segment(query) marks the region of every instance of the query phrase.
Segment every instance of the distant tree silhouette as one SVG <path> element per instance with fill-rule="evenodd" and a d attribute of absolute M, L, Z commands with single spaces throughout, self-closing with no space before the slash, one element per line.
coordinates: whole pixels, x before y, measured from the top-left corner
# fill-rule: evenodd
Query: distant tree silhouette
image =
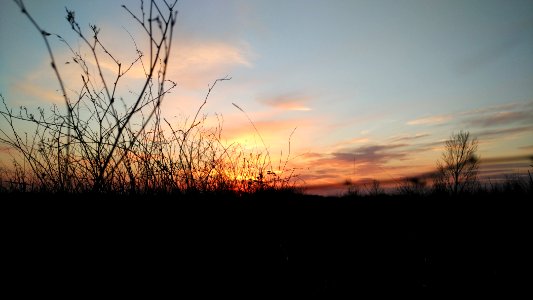
<path fill-rule="evenodd" d="M 426 192 L 426 186 L 427 182 L 424 178 L 416 177 L 407 177 L 402 180 L 399 184 L 399 185 L 397 189 L 400 195 L 413 196 L 420 196 L 425 194 Z"/>
<path fill-rule="evenodd" d="M 444 152 L 442 154 L 441 160 L 437 161 L 437 165 L 436 188 L 446 191 L 455 195 L 471 190 L 477 182 L 477 175 L 479 163 L 479 159 L 476 155 L 478 144 L 478 140 L 472 137 L 468 131 L 461 131 L 451 135 L 449 140 L 446 140 Z"/>
<path fill-rule="evenodd" d="M 385 192 L 381 185 L 380 181 L 374 179 L 368 188 L 368 192 L 370 196 L 376 196 L 383 195 Z"/>

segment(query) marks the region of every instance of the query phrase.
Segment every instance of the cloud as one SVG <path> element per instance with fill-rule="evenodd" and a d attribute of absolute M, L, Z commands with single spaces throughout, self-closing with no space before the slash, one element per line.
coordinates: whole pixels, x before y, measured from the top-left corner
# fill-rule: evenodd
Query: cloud
<path fill-rule="evenodd" d="M 14 83 L 14 89 L 21 93 L 32 97 L 36 99 L 40 102 L 48 102 L 56 104 L 64 104 L 65 100 L 64 99 L 59 91 L 55 91 L 51 89 L 42 87 L 27 81 L 21 83 Z"/>
<path fill-rule="evenodd" d="M 358 138 L 354 138 L 347 140 L 341 141 L 337 143 L 336 143 L 329 148 L 333 149 L 344 149 L 352 145 L 357 144 L 367 143 L 370 142 L 370 139 L 366 137 L 360 137 Z"/>
<path fill-rule="evenodd" d="M 340 152 L 336 152 L 332 154 L 335 159 L 347 162 L 363 163 L 370 164 L 382 164 L 390 160 L 395 159 L 400 159 L 405 157 L 406 153 L 402 151 L 398 153 L 390 150 L 395 149 L 401 148 L 407 146 L 406 144 L 397 144 L 395 145 L 374 145 L 358 147 L 347 151 Z"/>
<path fill-rule="evenodd" d="M 206 87 L 206 82 L 210 82 L 215 78 L 219 78 L 225 76 L 230 73 L 231 69 L 237 67 L 252 67 L 251 61 L 253 54 L 249 46 L 245 42 L 238 45 L 234 45 L 222 42 L 209 41 L 205 42 L 188 42 L 181 45 L 177 45 L 170 60 L 169 67 L 169 72 L 170 78 L 176 81 L 178 85 L 190 88 Z"/>
<path fill-rule="evenodd" d="M 513 135 L 520 134 L 526 132 L 533 133 L 533 128 L 530 126 L 525 126 L 521 127 L 507 128 L 499 129 L 495 129 L 485 130 L 475 133 L 479 137 L 494 138 L 501 137 L 505 137 Z"/>
<path fill-rule="evenodd" d="M 472 126 L 476 126 L 483 127 L 501 125 L 525 121 L 529 121 L 533 120 L 533 115 L 528 111 L 506 111 L 494 113 L 489 115 L 476 118 L 467 122 Z"/>
<path fill-rule="evenodd" d="M 306 178 L 315 178 L 310 175 L 317 175 L 325 181 L 337 181 L 342 180 L 347 176 L 363 174 L 369 175 L 383 173 L 381 166 L 393 160 L 399 160 L 404 159 L 408 156 L 408 152 L 400 149 L 407 145 L 402 144 L 396 145 L 374 145 L 357 147 L 327 154 L 315 153 L 310 153 L 302 156 L 302 160 L 305 160 L 306 165 L 309 165 L 311 174 Z M 395 168 L 400 168 L 402 167 L 386 166 L 389 171 Z"/>
<path fill-rule="evenodd" d="M 526 160 L 521 162 L 516 162 L 500 163 L 494 164 L 496 163 L 486 164 L 480 164 L 479 175 L 483 177 L 492 176 L 505 176 L 509 174 L 516 174 L 518 170 L 526 170 L 529 168 L 529 164 Z"/>
<path fill-rule="evenodd" d="M 479 110 L 469 111 L 462 114 L 472 118 L 463 121 L 470 126 L 482 127 L 508 125 L 517 123 L 528 124 L 533 123 L 533 102 L 520 103 L 514 103 L 489 107 Z"/>
<path fill-rule="evenodd" d="M 215 79 L 228 75 L 232 68 L 241 66 L 251 68 L 252 64 L 251 60 L 254 55 L 247 43 L 241 43 L 237 45 L 224 42 L 212 41 L 185 41 L 172 47 L 167 72 L 167 78 L 176 82 L 179 86 L 192 89 L 203 88 Z M 118 67 L 115 62 L 106 57 L 99 61 L 100 67 L 106 71 L 106 75 L 113 79 L 116 74 Z M 146 79 L 146 74 L 140 61 L 132 66 L 130 70 L 126 73 L 126 78 L 137 79 Z M 143 59 L 145 67 L 148 68 L 147 55 Z M 95 63 L 92 59 L 87 61 L 95 68 Z M 134 59 L 130 61 L 124 61 L 123 63 L 129 66 Z"/>
<path fill-rule="evenodd" d="M 430 116 L 412 120 L 407 122 L 408 125 L 438 125 L 453 120 L 454 124 L 458 124 L 464 128 L 468 128 L 471 130 L 477 128 L 496 127 L 500 126 L 524 124 L 533 124 L 533 101 L 528 101 L 524 102 L 517 102 L 494 105 L 466 111 L 462 111 L 454 113 Z"/>
<path fill-rule="evenodd" d="M 413 120 L 407 122 L 408 125 L 430 125 L 441 124 L 449 121 L 453 119 L 453 116 L 449 115 L 435 115 L 437 116 L 433 116 L 421 118 Z"/>
<path fill-rule="evenodd" d="M 288 94 L 277 95 L 277 96 L 259 99 L 259 102 L 274 108 L 285 110 L 308 111 L 312 110 L 308 105 L 309 100 L 312 98 L 306 95 L 301 95 L 297 93 L 286 93 Z"/>
<path fill-rule="evenodd" d="M 447 136 L 442 137 L 440 132 L 420 132 L 389 137 L 380 142 L 369 144 L 369 140 L 364 140 L 365 136 L 345 140 L 329 147 L 329 151 L 319 152 L 311 152 L 301 157 L 302 165 L 306 166 L 305 172 L 301 177 L 313 191 L 320 191 L 326 194 L 345 191 L 347 187 L 344 183 L 348 180 L 355 183 L 361 183 L 362 178 L 374 178 L 385 184 L 393 184 L 405 177 L 429 178 L 434 174 L 435 162 L 442 150 Z M 411 121 L 411 125 L 424 124 L 440 124 L 450 120 L 449 126 L 454 126 L 453 130 L 460 128 L 466 128 L 482 141 L 509 139 L 522 139 L 533 132 L 533 128 L 528 124 L 531 119 L 531 101 L 488 106 L 472 110 L 426 117 Z M 497 175 L 513 173 L 517 168 L 526 168 L 530 163 L 529 156 L 514 157 L 510 152 L 508 157 L 482 157 L 481 163 L 480 176 L 489 176 L 493 179 Z M 524 146 L 522 151 L 532 149 Z M 358 144 L 363 141 L 366 145 Z"/>
<path fill-rule="evenodd" d="M 489 113 L 494 113 L 504 111 L 510 111 L 517 110 L 519 111 L 525 109 L 530 109 L 531 105 L 533 105 L 533 101 L 528 101 L 524 102 L 515 102 L 493 105 L 461 112 L 460 115 L 479 115 Z"/>
<path fill-rule="evenodd" d="M 430 134 L 416 134 L 413 136 L 405 136 L 397 137 L 392 139 L 392 142 L 403 142 L 415 140 L 430 136 L 428 135 Z"/>
<path fill-rule="evenodd" d="M 495 157 L 483 158 L 483 156 L 480 160 L 480 163 L 487 164 L 509 163 L 512 162 L 529 162 L 533 161 L 533 155 L 525 156 L 527 155 L 522 155 L 520 156 L 509 156 Z"/>
<path fill-rule="evenodd" d="M 441 141 L 420 143 L 419 141 L 429 136 L 426 132 L 414 135 L 388 138 L 386 143 L 380 143 L 360 146 L 356 144 L 345 143 L 343 148 L 328 153 L 312 152 L 302 156 L 301 160 L 307 168 L 303 178 L 311 189 L 324 191 L 330 189 L 347 189 L 344 183 L 348 180 L 357 183 L 364 183 L 361 178 L 371 178 L 376 179 L 385 184 L 393 185 L 403 178 L 413 176 L 432 174 L 434 166 L 434 149 L 436 145 L 443 145 Z"/>
<path fill-rule="evenodd" d="M 369 138 L 356 138 L 349 140 L 349 143 L 364 143 L 369 142 Z"/>
<path fill-rule="evenodd" d="M 220 42 L 204 42 L 202 43 L 193 43 L 187 46 L 177 47 L 175 57 L 177 60 L 175 68 L 180 68 L 185 69 L 197 67 L 199 65 L 203 66 L 206 65 L 209 67 L 220 65 L 243 65 L 249 67 L 252 65 L 246 54 L 247 50 L 243 49 L 243 45 L 239 46 L 236 46 Z"/>

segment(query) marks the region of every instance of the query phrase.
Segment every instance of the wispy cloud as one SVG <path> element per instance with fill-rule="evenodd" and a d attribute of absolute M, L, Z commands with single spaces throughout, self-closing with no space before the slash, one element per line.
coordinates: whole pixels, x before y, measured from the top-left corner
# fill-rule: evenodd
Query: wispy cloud
<path fill-rule="evenodd" d="M 490 126 L 505 125 L 511 123 L 517 123 L 525 121 L 529 121 L 533 120 L 533 116 L 531 112 L 525 111 L 504 111 L 490 114 L 485 116 L 481 116 L 468 121 L 471 126 L 480 126 L 478 127 Z"/>
<path fill-rule="evenodd" d="M 338 151 L 331 153 L 310 153 L 302 156 L 302 160 L 310 167 L 304 177 L 311 183 L 338 183 L 349 178 L 365 176 L 377 177 L 384 175 L 384 166 L 386 165 L 387 172 L 391 172 L 397 170 L 405 171 L 404 167 L 390 165 L 391 162 L 405 159 L 409 156 L 409 151 L 405 149 L 406 144 L 398 144 L 396 145 L 371 145 L 348 148 L 342 151 Z"/>
<path fill-rule="evenodd" d="M 529 124 L 533 124 L 533 101 L 527 102 L 517 102 L 508 104 L 491 106 L 481 109 L 464 112 L 460 115 L 464 118 L 464 123 L 470 126 L 475 127 L 501 126 L 508 125 Z"/>
<path fill-rule="evenodd" d="M 412 120 L 407 122 L 408 125 L 430 125 L 441 124 L 452 120 L 454 116 L 450 115 L 436 115 L 434 116 L 425 117 L 421 118 Z"/>
<path fill-rule="evenodd" d="M 352 147 L 356 145 L 366 144 L 370 142 L 370 139 L 367 137 L 357 137 L 359 138 L 354 138 L 347 140 L 340 141 L 329 147 L 330 151 L 341 151 L 344 149 Z"/>
<path fill-rule="evenodd" d="M 513 111 L 525 109 L 529 108 L 533 105 L 533 101 L 527 101 L 525 102 L 515 102 L 491 105 L 470 110 L 458 113 L 461 115 L 481 115 L 489 113 L 495 113 L 505 111 Z"/>
<path fill-rule="evenodd" d="M 229 74 L 232 68 L 240 66 L 247 67 L 252 67 L 251 60 L 253 56 L 251 49 L 246 43 L 241 43 L 237 45 L 218 41 L 186 41 L 174 47 L 169 60 L 167 78 L 177 82 L 179 86 L 192 89 L 203 88 L 211 81 Z M 137 62 L 128 72 L 126 76 L 133 79 L 145 79 L 147 70 L 145 70 L 140 62 Z M 99 62 L 101 67 L 109 74 L 116 74 L 118 68 L 115 62 L 108 59 L 104 59 Z M 93 61 L 88 62 L 94 65 Z M 145 68 L 148 62 L 146 60 Z"/>
<path fill-rule="evenodd" d="M 459 125 L 463 128 L 467 128 L 471 130 L 478 128 L 494 127 L 515 126 L 521 126 L 525 124 L 529 124 L 533 125 L 533 101 L 519 102 L 492 105 L 475 109 L 453 113 L 429 116 L 408 121 L 407 125 L 441 125 L 445 123 Z"/>
<path fill-rule="evenodd" d="M 504 128 L 500 129 L 492 129 L 480 131 L 475 134 L 479 137 L 492 138 L 496 138 L 513 135 L 518 134 L 527 133 L 525 132 L 533 134 L 533 128 L 530 126 L 523 126 L 521 127 Z"/>
<path fill-rule="evenodd" d="M 45 102 L 57 104 L 62 104 L 66 102 L 59 91 L 51 90 L 53 89 L 43 87 L 39 85 L 28 82 L 24 82 L 22 83 L 18 83 L 14 84 L 13 88 L 18 92 L 22 94 L 38 100 L 38 102 Z M 19 98 L 19 102 L 26 102 L 20 100 L 23 100 Z"/>
<path fill-rule="evenodd" d="M 279 95 L 272 97 L 270 97 L 259 99 L 259 102 L 274 108 L 285 110 L 310 111 L 311 109 L 308 104 L 311 99 L 311 97 L 307 95 L 303 95 L 298 93 L 289 93 L 285 94 Z"/>
<path fill-rule="evenodd" d="M 178 46 L 172 58 L 169 67 L 169 74 L 179 85 L 191 88 L 205 87 L 207 80 L 211 80 L 229 74 L 232 68 L 239 67 L 252 67 L 251 61 L 253 54 L 249 46 L 244 43 L 236 45 L 220 42 L 209 41 L 209 42 L 186 43 L 184 46 Z"/>
<path fill-rule="evenodd" d="M 429 134 L 425 133 L 419 133 L 421 134 L 417 134 L 409 136 L 404 136 L 396 137 L 392 138 L 392 142 L 395 143 L 400 142 L 404 142 L 421 139 L 426 137 L 430 136 Z"/>
<path fill-rule="evenodd" d="M 203 42 L 181 47 L 176 51 L 176 64 L 175 68 L 184 68 L 184 69 L 207 65 L 210 67 L 220 65 L 242 65 L 251 67 L 252 65 L 248 57 L 247 49 L 243 49 L 244 45 L 237 46 L 221 42 Z"/>
<path fill-rule="evenodd" d="M 209 84 L 215 79 L 231 74 L 232 70 L 237 67 L 252 68 L 253 50 L 244 42 L 234 44 L 216 41 L 188 41 L 175 46 L 170 58 L 166 77 L 176 82 L 179 89 L 172 92 L 180 95 L 180 99 L 187 95 L 185 91 L 204 91 Z M 56 91 L 57 81 L 49 64 L 49 60 L 45 58 L 31 70 L 23 75 L 23 79 L 11 85 L 13 92 L 27 96 L 17 99 L 18 103 L 29 102 L 46 102 L 60 104 L 64 102 L 60 92 Z M 56 52 L 56 60 L 64 84 L 70 97 L 81 88 L 81 69 L 72 59 L 72 54 L 64 49 Z M 127 99 L 131 92 L 136 92 L 140 82 L 146 78 L 145 70 L 139 60 L 119 81 L 117 93 Z M 99 62 L 103 75 L 107 82 L 108 86 L 112 86 L 117 74 L 118 66 L 109 57 L 102 55 Z M 88 55 L 86 62 L 97 90 L 103 87 L 94 60 Z M 136 57 L 129 57 L 121 63 L 128 66 Z M 122 50 L 130 55 L 131 49 L 128 43 Z M 114 52 L 120 52 L 118 47 Z"/>

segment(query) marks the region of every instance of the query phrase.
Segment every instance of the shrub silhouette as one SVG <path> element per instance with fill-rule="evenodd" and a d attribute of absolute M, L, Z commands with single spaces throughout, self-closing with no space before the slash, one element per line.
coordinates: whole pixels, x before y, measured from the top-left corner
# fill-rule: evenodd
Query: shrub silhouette
<path fill-rule="evenodd" d="M 177 18 L 176 1 L 153 1 L 142 3 L 139 12 L 122 5 L 144 34 L 146 47 L 141 49 L 138 42 L 130 35 L 135 56 L 129 61 L 124 61 L 99 38 L 105 32 L 95 25 L 90 25 L 88 33 L 79 25 L 74 11 L 66 9 L 66 19 L 71 29 L 81 41 L 82 49 L 75 50 L 62 36 L 45 31 L 32 16 L 22 1 L 14 1 L 38 31 L 46 45 L 53 70 L 59 85 L 64 104 L 63 109 L 54 105 L 48 110 L 39 107 L 35 114 L 22 107 L 16 113 L 0 93 L 3 105 L 0 109 L 4 124 L 0 130 L 0 141 L 16 151 L 13 160 L 14 167 L 5 175 L 8 189 L 26 191 L 71 192 L 157 193 L 230 190 L 245 192 L 268 188 L 286 188 L 292 186 L 293 172 L 284 172 L 287 164 L 281 165 L 275 171 L 266 147 L 267 155 L 257 151 L 248 151 L 238 144 L 225 145 L 222 140 L 222 117 L 218 116 L 218 125 L 208 127 L 203 109 L 217 83 L 232 79 L 228 77 L 218 78 L 209 86 L 204 100 L 191 119 L 186 118 L 181 125 L 161 117 L 161 108 L 164 98 L 177 85 L 167 75 L 173 39 L 173 33 Z M 56 38 L 65 45 L 72 57 L 68 64 L 79 69 L 82 87 L 75 92 L 71 91 L 64 80 L 49 42 L 50 38 Z M 133 69 L 142 70 L 144 77 L 137 89 L 128 93 L 121 93 L 124 82 Z M 33 126 L 33 132 L 26 132 L 19 129 L 22 123 Z M 105 68 L 104 64 L 113 66 L 112 77 Z M 90 53 L 89 58 L 82 54 L 86 50 Z"/>
<path fill-rule="evenodd" d="M 426 188 L 427 183 L 425 179 L 424 178 L 414 177 L 407 177 L 402 180 L 399 184 L 397 188 L 397 190 L 400 195 L 411 196 L 421 196 L 427 193 Z"/>

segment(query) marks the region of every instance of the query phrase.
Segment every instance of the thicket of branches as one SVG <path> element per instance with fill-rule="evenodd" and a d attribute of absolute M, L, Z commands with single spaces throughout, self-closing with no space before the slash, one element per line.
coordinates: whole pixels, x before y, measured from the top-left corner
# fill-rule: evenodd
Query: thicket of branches
<path fill-rule="evenodd" d="M 21 0 L 14 1 L 39 33 L 47 48 L 51 66 L 57 80 L 65 107 L 38 108 L 34 113 L 23 107 L 13 110 L 2 95 L 0 141 L 12 149 L 13 165 L 12 170 L 3 170 L 1 188 L 5 190 L 60 192 L 102 192 L 125 193 L 215 191 L 253 192 L 264 189 L 283 189 L 294 188 L 296 175 L 288 167 L 289 156 L 275 168 L 270 160 L 268 149 L 251 151 L 238 144 L 225 145 L 222 140 L 222 117 L 218 117 L 218 126 L 207 126 L 203 109 L 216 84 L 232 78 L 225 77 L 216 80 L 210 85 L 204 100 L 193 117 L 180 124 L 173 123 L 161 116 L 161 107 L 164 98 L 177 84 L 166 76 L 172 47 L 174 29 L 177 19 L 176 1 L 141 1 L 140 9 L 135 10 L 123 5 L 124 10 L 142 30 L 147 48 L 141 49 L 138 42 L 130 35 L 135 56 L 131 61 L 123 61 L 100 40 L 101 28 L 90 24 L 88 32 L 78 24 L 74 11 L 66 10 L 66 21 L 83 46 L 75 50 L 61 35 L 48 32 L 39 25 Z M 61 74 L 50 41 L 53 37 L 57 39 L 70 51 L 71 61 L 79 70 L 81 89 L 69 89 Z M 121 93 L 121 86 L 133 68 L 141 68 L 144 74 L 142 82 L 132 91 Z M 111 77 L 104 68 L 103 63 L 111 64 L 115 67 Z M 33 131 L 23 131 L 29 124 Z"/>

